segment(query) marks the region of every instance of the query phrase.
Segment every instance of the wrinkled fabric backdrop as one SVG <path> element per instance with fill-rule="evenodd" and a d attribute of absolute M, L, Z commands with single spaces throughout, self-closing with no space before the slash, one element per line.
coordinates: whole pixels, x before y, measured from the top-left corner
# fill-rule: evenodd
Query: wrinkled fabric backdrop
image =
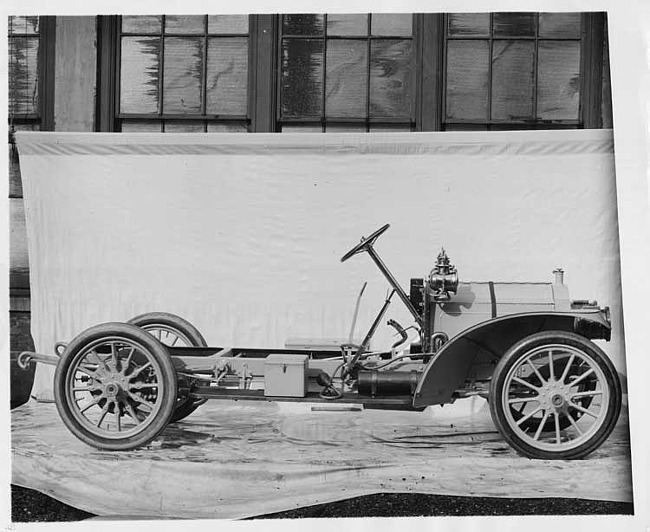
<path fill-rule="evenodd" d="M 179 314 L 195 324 L 212 346 L 280 347 L 291 337 L 348 337 L 356 298 L 363 281 L 368 281 L 357 323 L 357 335 L 362 337 L 383 302 L 388 284 L 366 254 L 341 264 L 339 258 L 364 236 L 388 222 L 392 227 L 376 243 L 376 250 L 408 292 L 409 278 L 427 276 L 442 245 L 465 281 L 551 281 L 554 268 L 563 266 L 572 298 L 593 299 L 612 308 L 613 340 L 603 345 L 620 372 L 625 373 L 613 143 L 612 131 L 560 131 L 294 135 L 173 134 L 17 133 L 24 192 L 31 280 L 32 332 L 38 352 L 52 353 L 55 341 L 68 341 L 89 326 L 108 321 L 125 321 L 142 312 L 163 311 Z M 37 396 L 51 396 L 53 368 L 39 366 L 34 391 Z M 396 297 L 387 315 L 407 326 L 413 321 Z M 376 335 L 374 347 L 392 345 L 394 338 L 386 326 Z"/>
<path fill-rule="evenodd" d="M 87 327 L 106 321 L 124 321 L 145 311 L 171 311 L 192 321 L 212 346 L 280 347 L 291 337 L 347 337 L 358 292 L 367 280 L 355 334 L 361 338 L 384 300 L 388 284 L 365 254 L 341 264 L 339 258 L 364 236 L 386 223 L 392 224 L 375 248 L 407 291 L 410 277 L 426 277 L 443 245 L 464 281 L 552 281 L 552 269 L 563 266 L 573 299 L 596 299 L 612 308 L 613 339 L 600 343 L 625 374 L 612 133 L 605 131 L 350 135 L 236 135 L 17 133 L 23 181 L 31 272 L 32 331 L 38 351 L 51 353 L 55 341 L 67 341 Z M 149 447 L 126 453 L 100 452 L 75 439 L 60 422 L 53 405 L 31 402 L 12 412 L 12 483 L 40 490 L 76 507 L 105 516 L 240 518 L 378 492 L 409 492 L 502 497 L 564 497 L 632 501 L 627 409 L 613 434 L 588 460 L 551 462 L 521 458 L 503 441 L 492 424 L 484 400 L 473 398 L 422 412 L 311 412 L 309 405 L 210 401 L 182 422 L 171 425 Z M 52 395 L 52 367 L 39 366 L 34 392 L 43 399 Z M 387 316 L 409 326 L 411 318 L 396 297 Z M 385 326 L 378 333 L 373 347 L 388 346 L 395 340 Z"/>

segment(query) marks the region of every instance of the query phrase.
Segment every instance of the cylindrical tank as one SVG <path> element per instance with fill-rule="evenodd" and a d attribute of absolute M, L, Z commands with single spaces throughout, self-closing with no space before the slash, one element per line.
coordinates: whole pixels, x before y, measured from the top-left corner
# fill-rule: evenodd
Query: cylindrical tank
<path fill-rule="evenodd" d="M 413 371 L 395 371 L 363 370 L 358 372 L 358 392 L 360 395 L 373 396 L 413 395 L 417 385 L 418 379 L 421 373 Z"/>

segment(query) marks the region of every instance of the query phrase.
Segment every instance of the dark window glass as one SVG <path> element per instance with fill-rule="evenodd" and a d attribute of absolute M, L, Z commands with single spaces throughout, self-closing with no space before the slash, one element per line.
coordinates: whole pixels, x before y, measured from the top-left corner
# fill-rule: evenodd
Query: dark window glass
<path fill-rule="evenodd" d="M 489 43 L 481 40 L 457 40 L 449 41 L 447 51 L 447 80 L 446 85 L 447 119 L 476 119 L 483 120 L 487 118 L 489 71 Z"/>
<path fill-rule="evenodd" d="M 372 42 L 371 53 L 370 78 L 370 116 L 374 118 L 388 117 L 393 118 L 407 117 L 411 116 L 412 106 L 412 63 L 410 59 L 412 55 L 412 42 L 408 40 L 379 40 Z"/>
<path fill-rule="evenodd" d="M 283 34 L 296 36 L 303 35 L 308 36 L 323 35 L 324 31 L 324 15 L 318 14 L 294 14 L 290 15 L 283 15 Z"/>
<path fill-rule="evenodd" d="M 462 37 L 483 36 L 485 37 L 489 35 L 490 17 L 490 13 L 459 13 L 455 14 L 449 14 L 447 19 L 448 25 L 448 35 L 456 37 Z"/>
<path fill-rule="evenodd" d="M 323 71 L 324 57 L 323 44 L 322 40 L 304 39 L 287 39 L 283 42 L 282 55 L 282 112 L 284 117 L 312 117 L 319 118 L 322 113 L 322 101 Z"/>
<path fill-rule="evenodd" d="M 535 37 L 536 14 L 532 13 L 493 13 L 493 32 L 495 37 Z"/>
<path fill-rule="evenodd" d="M 489 129 L 551 127 L 579 127 L 581 39 L 581 15 L 577 13 L 465 13 L 446 15 L 445 95 L 443 127 L 448 130 L 468 129 Z"/>
<path fill-rule="evenodd" d="M 208 33 L 213 34 L 249 34 L 249 23 L 248 16 L 244 15 L 208 15 Z"/>
<path fill-rule="evenodd" d="M 157 114 L 159 111 L 159 85 L 161 50 L 161 39 L 157 37 L 123 37 L 121 51 L 120 102 L 120 113 Z"/>
<path fill-rule="evenodd" d="M 9 90 L 8 94 L 9 114 L 10 118 L 18 116 L 22 118 L 39 119 L 39 92 L 38 88 L 39 74 L 39 20 L 37 16 L 13 16 L 8 18 L 8 70 Z"/>
<path fill-rule="evenodd" d="M 581 24 L 581 17 L 580 13 L 540 13 L 539 18 L 539 38 L 563 38 L 576 39 L 580 38 Z"/>
<path fill-rule="evenodd" d="M 165 18 L 165 33 L 174 34 L 203 34 L 205 30 L 205 16 L 185 15 L 167 15 Z"/>
<path fill-rule="evenodd" d="M 279 119 L 283 131 L 369 131 L 384 126 L 399 130 L 411 130 L 414 111 L 414 75 L 413 16 L 409 14 L 303 14 L 282 16 L 281 55 L 281 73 Z"/>
<path fill-rule="evenodd" d="M 567 118 L 578 119 L 580 80 L 580 43 L 571 41 L 565 42 L 541 41 L 539 49 L 538 115 L 542 119 L 560 119 Z"/>
<path fill-rule="evenodd" d="M 373 14 L 371 22 L 372 22 L 371 34 L 375 36 L 411 37 L 413 33 L 413 16 L 410 14 Z"/>
<path fill-rule="evenodd" d="M 163 112 L 171 114 L 201 114 L 202 108 L 201 93 L 202 83 L 203 39 L 199 38 L 177 37 L 169 37 L 164 40 L 164 72 L 163 95 Z"/>
<path fill-rule="evenodd" d="M 327 30 L 328 36 L 366 36 L 368 29 L 368 15 L 362 14 L 331 14 L 327 16 Z"/>
<path fill-rule="evenodd" d="M 529 41 L 506 40 L 508 41 L 496 41 L 493 45 L 492 72 L 492 119 L 523 119 L 531 117 L 533 113 L 534 59 L 534 43 Z"/>
<path fill-rule="evenodd" d="M 140 15 L 136 16 L 122 16 L 122 33 L 124 34 L 128 33 L 147 34 L 157 34 L 161 33 L 162 23 L 162 15 L 156 15 L 150 16 L 146 15 Z"/>
<path fill-rule="evenodd" d="M 245 115 L 247 110 L 248 38 L 242 37 L 214 38 L 210 37 L 208 41 L 208 56 L 206 93 L 208 114 L 239 115 Z"/>
<path fill-rule="evenodd" d="M 9 28 L 9 35 L 12 36 L 23 34 L 39 34 L 39 16 L 10 16 L 8 20 Z"/>
<path fill-rule="evenodd" d="M 325 101 L 326 117 L 357 117 L 366 115 L 367 97 L 366 89 L 368 52 L 366 42 L 350 40 L 332 40 L 328 45 L 327 50 L 326 97 Z"/>

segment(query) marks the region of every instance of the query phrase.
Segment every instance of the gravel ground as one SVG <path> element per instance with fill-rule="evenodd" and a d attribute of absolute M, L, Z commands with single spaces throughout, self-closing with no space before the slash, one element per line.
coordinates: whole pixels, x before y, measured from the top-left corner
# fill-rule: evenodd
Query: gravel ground
<path fill-rule="evenodd" d="M 431 516 L 539 515 L 633 515 L 633 503 L 628 503 L 558 498 L 530 499 L 466 497 L 420 494 L 392 494 L 377 494 L 260 516 L 252 519 L 302 518 L 307 517 L 317 518 L 338 517 L 386 517 Z M 37 491 L 11 485 L 12 503 L 12 522 L 39 522 L 78 521 L 93 517 L 93 514 L 71 507 Z"/>

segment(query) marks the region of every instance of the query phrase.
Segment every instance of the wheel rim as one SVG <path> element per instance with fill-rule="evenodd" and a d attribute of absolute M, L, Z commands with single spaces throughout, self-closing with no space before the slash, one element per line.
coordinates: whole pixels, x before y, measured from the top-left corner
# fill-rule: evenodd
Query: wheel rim
<path fill-rule="evenodd" d="M 158 360 L 141 343 L 124 337 L 114 336 L 103 338 L 89 344 L 74 357 L 65 376 L 65 396 L 72 415 L 84 429 L 96 436 L 109 439 L 123 439 L 141 433 L 154 422 L 163 405 L 165 386 L 162 378 L 163 372 Z"/>
<path fill-rule="evenodd" d="M 516 361 L 505 377 L 502 398 L 502 405 L 506 421 L 512 431 L 523 441 L 541 450 L 552 451 L 567 451 L 580 446 L 596 434 L 606 421 L 610 396 L 610 392 L 604 372 L 594 358 L 584 351 L 566 345 L 554 344 L 538 347 L 526 353 Z M 547 377 L 539 369 L 544 367 L 549 369 Z"/>
<path fill-rule="evenodd" d="M 188 336 L 176 328 L 164 324 L 152 323 L 140 327 L 149 333 L 166 346 L 191 347 L 195 345 Z"/>

